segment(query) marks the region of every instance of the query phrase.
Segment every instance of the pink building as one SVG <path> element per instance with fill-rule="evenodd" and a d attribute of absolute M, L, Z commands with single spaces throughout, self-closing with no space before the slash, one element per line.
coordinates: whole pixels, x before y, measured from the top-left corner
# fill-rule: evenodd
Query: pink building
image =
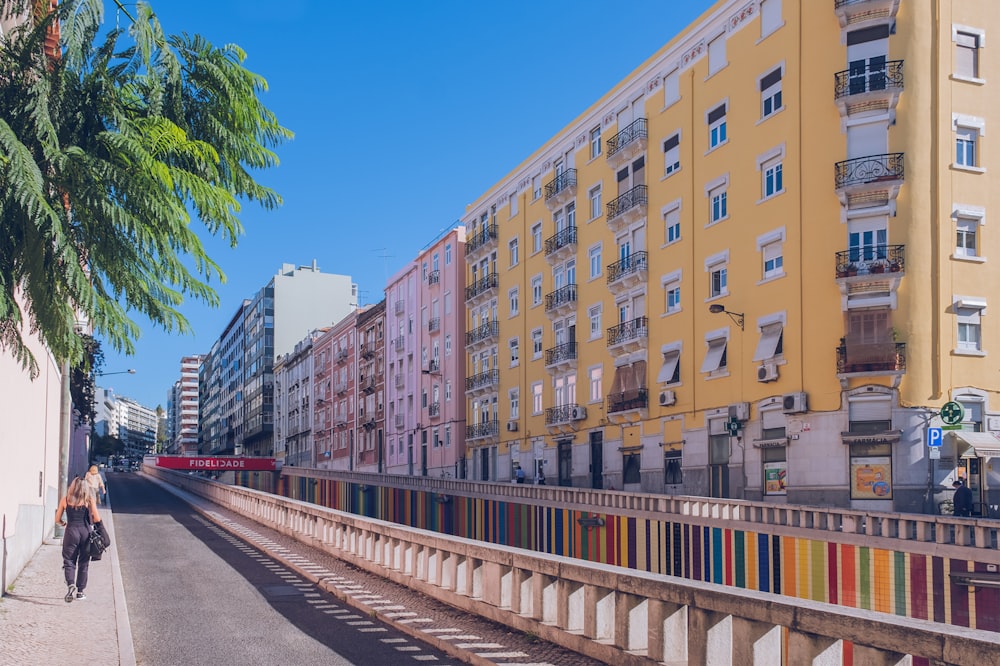
<path fill-rule="evenodd" d="M 313 437 L 317 468 L 351 470 L 351 446 L 354 433 L 357 355 L 356 332 L 358 310 L 344 317 L 313 343 L 314 387 Z"/>
<path fill-rule="evenodd" d="M 464 346 L 465 324 L 464 290 L 465 284 L 464 257 L 465 227 L 457 227 L 441 235 L 421 251 L 414 261 L 391 277 L 386 287 L 386 436 L 385 471 L 394 474 L 464 478 L 465 440 L 465 361 Z"/>
<path fill-rule="evenodd" d="M 381 473 L 384 469 L 385 417 L 385 356 L 386 352 L 385 331 L 385 300 L 368 307 L 357 315 L 358 363 L 357 425 L 355 436 L 354 468 L 360 471 Z"/>

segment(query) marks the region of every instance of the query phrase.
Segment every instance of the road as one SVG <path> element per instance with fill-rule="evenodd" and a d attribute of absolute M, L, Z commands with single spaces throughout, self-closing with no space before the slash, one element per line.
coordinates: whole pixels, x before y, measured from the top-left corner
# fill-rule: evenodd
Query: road
<path fill-rule="evenodd" d="M 138 664 L 143 665 L 203 664 L 224 665 L 318 664 L 343 665 L 456 664 L 453 658 L 396 630 L 374 618 L 361 617 L 354 608 L 345 605 L 255 547 L 232 536 L 194 511 L 191 507 L 138 473 L 109 474 L 119 557 Z"/>

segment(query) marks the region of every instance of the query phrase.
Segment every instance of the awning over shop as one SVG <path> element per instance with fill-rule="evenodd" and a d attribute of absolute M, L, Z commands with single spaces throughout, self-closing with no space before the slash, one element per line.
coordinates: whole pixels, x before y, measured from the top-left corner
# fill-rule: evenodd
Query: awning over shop
<path fill-rule="evenodd" d="M 1000 439 L 991 433 L 987 432 L 959 431 L 951 431 L 947 434 L 954 440 L 959 457 L 964 458 L 987 458 L 1000 457 Z"/>

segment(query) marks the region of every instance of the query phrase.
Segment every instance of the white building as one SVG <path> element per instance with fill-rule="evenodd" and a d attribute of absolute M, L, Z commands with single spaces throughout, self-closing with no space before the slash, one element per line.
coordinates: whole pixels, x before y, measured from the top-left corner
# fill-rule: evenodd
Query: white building
<path fill-rule="evenodd" d="M 168 453 L 179 455 L 192 455 L 198 452 L 199 367 L 205 355 L 193 355 L 181 358 L 181 377 L 173 385 L 168 393 L 167 412 L 167 439 L 166 448 Z"/>

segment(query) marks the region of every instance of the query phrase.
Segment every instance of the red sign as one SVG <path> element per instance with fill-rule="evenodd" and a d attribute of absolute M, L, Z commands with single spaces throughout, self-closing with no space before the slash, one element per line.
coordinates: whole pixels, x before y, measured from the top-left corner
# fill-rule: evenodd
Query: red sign
<path fill-rule="evenodd" d="M 169 469 L 200 471 L 274 471 L 276 467 L 275 458 L 238 457 L 172 456 L 156 456 L 156 466 Z"/>

